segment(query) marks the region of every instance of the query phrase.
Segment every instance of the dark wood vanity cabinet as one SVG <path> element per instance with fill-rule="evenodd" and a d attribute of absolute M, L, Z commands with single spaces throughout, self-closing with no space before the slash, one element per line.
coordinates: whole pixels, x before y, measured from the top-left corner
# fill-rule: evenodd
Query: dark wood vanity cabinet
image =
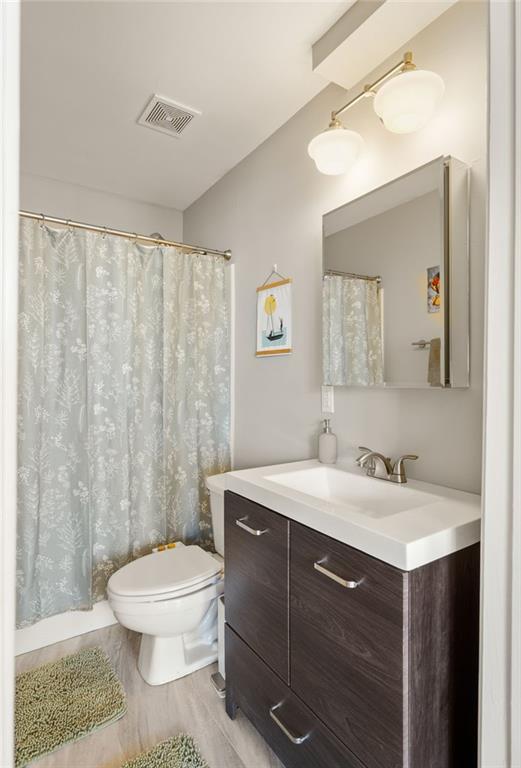
<path fill-rule="evenodd" d="M 364 768 L 363 764 L 355 758 L 315 714 L 239 637 L 227 624 L 225 641 L 227 657 L 232 665 L 232 676 L 226 680 L 228 714 L 234 718 L 236 707 L 240 708 L 270 745 L 287 768 Z"/>
<path fill-rule="evenodd" d="M 403 702 L 403 669 L 406 625 L 404 619 L 405 580 L 402 572 L 371 557 L 302 526 L 291 523 L 291 637 L 290 646 L 292 687 L 296 694 L 305 699 L 315 711 L 319 710 L 334 732 L 362 759 L 377 766 L 401 766 L 404 721 Z M 333 576 L 352 583 L 349 588 L 335 580 Z M 325 569 L 319 571 L 314 564 Z"/>
<path fill-rule="evenodd" d="M 226 706 L 231 718 L 240 706 L 288 768 L 465 768 L 477 767 L 477 723 L 479 544 L 407 573 L 228 491 L 225 503 L 226 602 Z"/>
<path fill-rule="evenodd" d="M 289 599 L 288 578 L 289 556 L 289 520 L 265 508 L 239 496 L 226 492 L 225 532 L 226 572 L 226 618 L 228 623 L 239 635 L 285 682 L 289 684 Z"/>

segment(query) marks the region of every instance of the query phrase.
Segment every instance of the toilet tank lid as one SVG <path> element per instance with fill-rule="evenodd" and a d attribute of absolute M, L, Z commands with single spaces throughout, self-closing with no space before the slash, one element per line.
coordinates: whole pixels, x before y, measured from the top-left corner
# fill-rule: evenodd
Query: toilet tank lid
<path fill-rule="evenodd" d="M 176 548 L 143 556 L 124 566 L 110 577 L 108 584 L 108 591 L 116 595 L 141 597 L 165 594 L 198 584 L 218 574 L 222 566 L 213 556 L 196 545 L 190 545 Z"/>
<path fill-rule="evenodd" d="M 206 484 L 209 491 L 213 493 L 217 493 L 223 495 L 226 488 L 226 483 L 227 473 L 223 473 L 207 477 L 206 480 Z"/>

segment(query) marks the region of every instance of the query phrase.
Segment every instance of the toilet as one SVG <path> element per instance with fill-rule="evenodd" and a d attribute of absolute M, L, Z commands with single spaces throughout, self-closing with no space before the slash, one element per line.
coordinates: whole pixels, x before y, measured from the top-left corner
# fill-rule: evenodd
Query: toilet
<path fill-rule="evenodd" d="M 216 554 L 208 553 L 198 546 L 179 543 L 173 548 L 146 555 L 124 566 L 112 575 L 107 585 L 108 601 L 117 619 L 122 626 L 142 634 L 138 660 L 138 670 L 148 685 L 160 685 L 184 676 L 216 661 L 218 656 L 217 633 L 218 598 L 224 592 L 223 567 L 224 545 L 224 502 L 225 474 L 206 478 L 209 492 Z"/>

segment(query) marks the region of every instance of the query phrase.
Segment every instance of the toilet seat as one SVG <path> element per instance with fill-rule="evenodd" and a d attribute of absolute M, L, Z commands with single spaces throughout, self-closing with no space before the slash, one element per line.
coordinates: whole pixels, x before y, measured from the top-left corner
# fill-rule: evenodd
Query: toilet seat
<path fill-rule="evenodd" d="M 179 546 L 169 550 L 146 555 L 124 566 L 109 578 L 108 587 L 108 596 L 122 603 L 134 604 L 166 601 L 199 591 L 216 582 L 220 577 L 222 564 L 212 556 L 196 545 Z"/>
<path fill-rule="evenodd" d="M 169 617 L 175 608 L 176 613 L 198 609 L 198 606 L 205 605 L 217 598 L 224 592 L 224 583 L 222 579 L 215 576 L 213 581 L 200 589 L 180 595 L 174 592 L 170 597 L 165 597 L 159 600 L 148 600 L 125 598 L 110 594 L 109 598 L 112 609 L 116 614 L 123 614 L 128 617 L 137 615 L 142 621 L 149 617 Z"/>

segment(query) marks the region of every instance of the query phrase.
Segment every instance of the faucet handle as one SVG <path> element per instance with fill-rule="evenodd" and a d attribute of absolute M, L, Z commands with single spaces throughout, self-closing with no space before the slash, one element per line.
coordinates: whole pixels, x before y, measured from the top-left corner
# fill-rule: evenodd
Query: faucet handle
<path fill-rule="evenodd" d="M 406 483 L 407 480 L 404 463 L 407 460 L 416 460 L 419 458 L 418 455 L 411 454 L 407 454 L 400 457 L 394 463 L 391 477 L 394 482 L 401 483 Z"/>
<path fill-rule="evenodd" d="M 364 460 L 367 455 L 373 453 L 372 449 L 362 446 L 358 446 L 358 449 L 363 453 L 356 459 L 356 463 L 360 466 L 362 466 L 362 460 Z"/>

